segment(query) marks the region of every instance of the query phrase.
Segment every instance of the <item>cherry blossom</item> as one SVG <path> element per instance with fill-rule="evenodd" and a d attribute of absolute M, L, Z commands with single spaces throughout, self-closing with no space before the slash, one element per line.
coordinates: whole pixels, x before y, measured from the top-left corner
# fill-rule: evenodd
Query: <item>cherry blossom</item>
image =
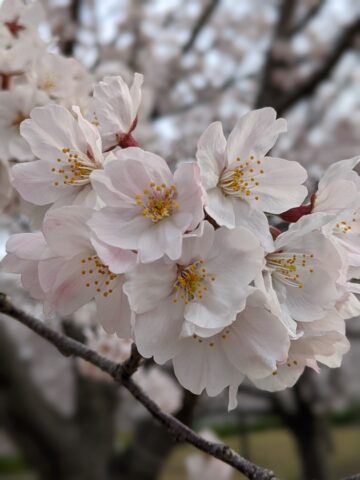
<path fill-rule="evenodd" d="M 309 323 L 298 323 L 299 334 L 298 338 L 291 341 L 289 355 L 286 361 L 278 364 L 276 368 L 271 375 L 263 379 L 252 379 L 253 383 L 259 388 L 271 391 L 277 391 L 294 385 L 307 366 L 318 372 L 319 370 L 318 362 L 323 364 L 331 368 L 336 368 L 341 365 L 342 357 L 348 351 L 350 346 L 345 334 L 345 325 L 344 320 L 334 308 L 326 314 L 323 318 Z"/>
<path fill-rule="evenodd" d="M 354 170 L 360 161 L 360 157 L 355 157 L 350 159 L 340 161 L 333 164 L 329 167 L 320 180 L 314 201 L 312 212 L 333 212 L 338 213 L 342 210 L 349 209 L 360 206 L 360 180 L 359 176 Z"/>
<path fill-rule="evenodd" d="M 67 107 L 74 105 L 87 106 L 89 96 L 91 89 L 91 77 L 80 63 L 72 58 L 66 58 L 60 55 L 50 53 L 43 49 L 39 50 L 32 63 L 26 74 L 29 84 L 45 93 L 49 97 L 49 101 L 60 104 Z"/>
<path fill-rule="evenodd" d="M 134 334 L 139 351 L 146 357 L 154 356 L 157 362 L 162 363 L 174 357 L 180 346 L 178 338 L 192 334 L 200 334 L 205 329 L 222 330 L 234 321 L 237 313 L 244 309 L 246 300 L 251 291 L 249 285 L 263 265 L 263 251 L 254 235 L 243 227 L 232 230 L 224 228 L 216 230 L 206 221 L 202 237 L 189 237 L 184 239 L 182 255 L 176 262 L 165 258 L 149 264 L 141 264 L 127 274 L 127 280 L 124 285 L 124 291 L 128 297 L 131 308 L 134 313 Z"/>
<path fill-rule="evenodd" d="M 226 142 L 220 121 L 212 123 L 203 134 L 198 143 L 197 158 L 200 166 L 202 182 L 207 194 L 208 202 L 206 206 L 207 213 L 219 224 L 232 228 L 242 225 L 254 230 L 266 247 L 271 244 L 268 222 L 264 212 L 277 214 L 296 206 L 303 201 L 307 193 L 306 187 L 300 185 L 308 178 L 305 169 L 296 162 L 266 156 L 267 152 L 273 147 L 280 133 L 286 131 L 286 121 L 282 119 L 276 119 L 276 113 L 271 107 L 250 112 L 241 118 L 232 131 Z"/>
<path fill-rule="evenodd" d="M 0 8 L 0 36 L 4 35 L 8 35 L 16 39 L 36 33 L 40 23 L 45 17 L 45 13 L 40 1 L 25 3 L 20 0 L 4 0 Z"/>
<path fill-rule="evenodd" d="M 337 288 L 337 283 L 341 277 L 343 266 L 343 259 L 334 245 L 321 231 L 321 227 L 328 222 L 329 216 L 320 213 L 303 217 L 296 223 L 291 225 L 288 230 L 277 237 L 274 243 L 274 248 L 266 257 L 266 267 L 256 282 L 257 286 L 267 292 L 268 298 L 271 298 L 274 312 L 282 312 L 283 320 L 293 334 L 296 329 L 295 321 L 308 322 L 322 318 L 329 309 L 333 308 L 340 294 Z"/>
<path fill-rule="evenodd" d="M 196 163 L 182 163 L 173 174 L 164 160 L 158 156 L 135 147 L 115 151 L 116 160 L 107 164 L 103 171 L 94 172 L 92 176 L 92 184 L 96 192 L 107 206 L 93 215 L 90 226 L 101 240 L 111 246 L 128 249 L 138 250 L 140 262 L 149 262 L 157 260 L 166 254 L 173 260 L 179 258 L 181 254 L 183 235 L 195 229 L 203 219 L 203 193 L 200 183 L 199 169 Z"/>
<path fill-rule="evenodd" d="M 73 113 L 58 105 L 51 104 L 46 106 L 33 109 L 29 119 L 23 122 L 21 126 L 21 134 L 28 143 L 33 153 L 39 160 L 17 165 L 12 169 L 13 185 L 24 199 L 37 205 L 45 205 L 53 203 L 61 204 L 82 203 L 90 205 L 95 205 L 96 197 L 91 185 L 91 176 L 94 171 L 102 169 L 107 160 L 101 153 L 101 139 L 96 127 L 83 118 L 79 109 L 74 107 Z"/>
<path fill-rule="evenodd" d="M 223 329 L 195 329 L 199 333 L 194 333 L 190 336 L 179 339 L 177 352 L 173 358 L 174 371 L 180 383 L 195 394 L 200 394 L 204 388 L 211 397 L 217 395 L 229 385 L 229 408 L 234 408 L 237 404 L 236 399 L 237 387 L 245 375 L 251 378 L 264 378 L 275 370 L 278 362 L 283 362 L 287 359 L 290 342 L 288 331 L 279 318 L 270 312 L 264 296 L 260 291 L 256 291 L 248 297 L 245 309 L 237 315 L 235 321 Z M 194 329 L 188 329 L 190 333 Z"/>
<path fill-rule="evenodd" d="M 7 245 L 8 254 L 3 261 L 2 269 L 16 273 L 21 273 L 24 286 L 33 297 L 44 299 L 47 316 L 56 312 L 62 315 L 69 315 L 93 299 L 96 303 L 99 319 L 105 330 L 111 333 L 115 332 L 127 339 L 130 335 L 130 312 L 126 298 L 122 291 L 124 276 L 120 275 L 132 267 L 137 259 L 135 253 L 106 248 L 97 238 L 91 238 L 91 233 L 86 224 L 92 213 L 92 209 L 72 206 L 51 210 L 46 214 L 41 232 L 15 235 L 10 238 Z M 116 270 L 110 271 L 105 260 L 114 256 L 117 258 L 112 263 Z M 36 296 L 33 290 L 36 285 L 37 291 Z"/>
<path fill-rule="evenodd" d="M 100 83 L 95 86 L 94 90 L 92 106 L 93 110 L 93 123 L 99 127 L 103 141 L 104 149 L 107 150 L 118 145 L 123 146 L 129 146 L 134 143 L 131 138 L 131 132 L 135 128 L 141 99 L 141 86 L 143 82 L 143 75 L 135 73 L 133 81 L 130 89 L 121 76 L 109 77 L 105 77 Z"/>
<path fill-rule="evenodd" d="M 8 91 L 0 91 L 0 158 L 7 160 L 31 160 L 33 156 L 27 142 L 20 134 L 20 126 L 23 121 L 28 118 L 33 108 L 48 103 L 48 97 L 43 93 L 27 85 L 22 86 L 18 86 Z"/>

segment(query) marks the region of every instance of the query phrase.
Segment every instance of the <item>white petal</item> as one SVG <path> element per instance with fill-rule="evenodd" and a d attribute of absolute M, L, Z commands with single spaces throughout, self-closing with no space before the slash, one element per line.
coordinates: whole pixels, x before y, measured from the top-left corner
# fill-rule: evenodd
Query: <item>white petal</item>
<path fill-rule="evenodd" d="M 238 157 L 245 160 L 252 154 L 259 158 L 264 156 L 274 145 L 279 135 L 287 130 L 287 124 L 285 119 L 276 119 L 276 113 L 274 109 L 267 107 L 262 109 L 251 111 L 245 115 L 237 122 L 228 139 L 227 146 L 227 152 L 228 162 L 231 163 Z"/>
<path fill-rule="evenodd" d="M 201 136 L 198 142 L 198 147 L 196 155 L 200 167 L 202 183 L 206 190 L 216 187 L 222 171 L 226 165 L 225 154 L 226 144 L 226 140 L 223 133 L 221 122 L 214 122 L 207 128 Z"/>
<path fill-rule="evenodd" d="M 106 297 L 102 294 L 96 295 L 95 299 L 99 320 L 106 332 L 110 334 L 115 333 L 120 337 L 125 339 L 131 337 L 131 313 L 127 298 L 122 289 L 124 279 L 121 279 L 117 285 L 113 287 L 113 292 Z"/>

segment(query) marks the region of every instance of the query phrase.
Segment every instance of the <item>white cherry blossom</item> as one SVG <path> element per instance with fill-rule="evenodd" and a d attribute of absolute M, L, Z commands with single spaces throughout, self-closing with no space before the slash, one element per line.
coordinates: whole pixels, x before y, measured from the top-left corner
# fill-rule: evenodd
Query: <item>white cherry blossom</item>
<path fill-rule="evenodd" d="M 92 106 L 93 123 L 98 126 L 102 137 L 104 148 L 106 150 L 122 144 L 131 141 L 130 137 L 132 130 L 136 127 L 137 117 L 141 100 L 141 88 L 143 81 L 143 75 L 135 72 L 132 84 L 129 88 L 121 76 L 105 77 L 100 83 L 95 86 L 94 90 Z"/>
<path fill-rule="evenodd" d="M 360 163 L 360 156 L 349 159 L 340 161 L 333 164 L 329 167 L 320 180 L 317 191 L 315 195 L 312 212 L 327 212 L 340 213 L 344 209 L 352 209 L 360 206 L 360 178 L 358 174 L 354 169 Z"/>
<path fill-rule="evenodd" d="M 201 187 L 198 165 L 194 162 L 181 164 L 173 175 L 164 159 L 134 146 L 126 149 L 119 149 L 114 153 L 116 160 L 107 164 L 103 171 L 94 172 L 92 179 L 93 188 L 107 206 L 95 214 L 89 224 L 100 240 L 111 246 L 128 249 L 138 250 L 140 262 L 149 262 L 157 260 L 166 254 L 173 260 L 180 257 L 184 233 L 195 229 L 203 219 L 203 191 Z"/>
<path fill-rule="evenodd" d="M 341 364 L 343 355 L 348 352 L 350 346 L 345 334 L 345 325 L 344 320 L 334 308 L 326 314 L 323 318 L 309 323 L 298 323 L 299 334 L 298 339 L 292 339 L 288 357 L 286 361 L 278 364 L 275 370 L 268 377 L 261 379 L 251 379 L 255 385 L 259 388 L 271 391 L 276 391 L 285 389 L 294 385 L 307 366 L 319 372 L 318 362 L 332 368 L 338 368 Z"/>
<path fill-rule="evenodd" d="M 33 153 L 39 160 L 17 165 L 12 169 L 13 185 L 24 199 L 37 205 L 45 205 L 53 203 L 62 204 L 80 203 L 94 205 L 97 197 L 91 186 L 91 176 L 94 171 L 103 168 L 106 160 L 102 153 L 100 135 L 96 128 L 81 116 L 80 110 L 74 107 L 74 114 L 59 105 L 50 104 L 46 106 L 33 109 L 29 119 L 23 122 L 21 126 L 21 134 L 28 143 Z"/>
<path fill-rule="evenodd" d="M 15 39 L 21 39 L 37 32 L 40 22 L 44 20 L 45 16 L 45 13 L 40 1 L 35 1 L 26 3 L 21 0 L 4 0 L 0 7 L 0 36 L 9 36 Z"/>
<path fill-rule="evenodd" d="M 165 258 L 152 263 L 139 265 L 127 275 L 128 279 L 124 285 L 124 291 L 128 295 L 130 306 L 134 313 L 134 328 L 135 338 L 139 351 L 146 357 L 154 356 L 157 362 L 162 363 L 174 357 L 180 346 L 178 338 L 192 334 L 201 335 L 204 330 L 220 331 L 234 322 L 237 313 L 244 309 L 247 296 L 251 293 L 250 283 L 263 266 L 263 251 L 254 235 L 243 227 L 232 230 L 224 228 L 215 231 L 211 225 L 205 222 L 203 236 L 184 238 L 182 257 L 172 262 Z"/>
<path fill-rule="evenodd" d="M 315 320 L 322 318 L 330 308 L 334 307 L 340 294 L 337 288 L 337 283 L 341 277 L 343 266 L 343 260 L 334 244 L 320 230 L 323 225 L 327 223 L 329 216 L 320 213 L 303 217 L 296 223 L 291 225 L 288 230 L 277 237 L 274 243 L 274 248 L 266 257 L 266 266 L 262 274 L 262 278 L 258 277 L 256 281 L 257 286 L 267 292 L 268 298 L 272 298 L 273 311 L 277 313 L 282 312 L 283 320 L 293 334 L 296 327 L 294 320 L 304 322 Z"/>
<path fill-rule="evenodd" d="M 290 345 L 289 333 L 278 317 L 270 312 L 264 296 L 260 291 L 256 291 L 248 297 L 245 309 L 238 314 L 235 321 L 223 329 L 197 329 L 191 336 L 179 338 L 177 351 L 173 359 L 174 371 L 180 383 L 195 394 L 199 394 L 205 389 L 210 396 L 218 395 L 224 388 L 229 387 L 229 408 L 233 408 L 237 405 L 236 396 L 238 386 L 245 375 L 251 378 L 262 378 L 272 373 L 276 368 L 278 363 L 284 362 L 287 358 Z"/>
<path fill-rule="evenodd" d="M 27 72 L 27 81 L 36 88 L 46 93 L 51 101 L 62 105 L 68 107 L 75 105 L 85 106 L 88 102 L 88 98 L 91 91 L 91 77 L 80 63 L 73 58 L 67 58 L 56 54 L 50 53 L 45 50 L 39 50 Z"/>
<path fill-rule="evenodd" d="M 243 225 L 254 231 L 266 246 L 272 243 L 268 223 L 265 212 L 278 214 L 298 205 L 303 201 L 307 193 L 306 188 L 301 185 L 307 178 L 306 170 L 296 162 L 267 156 L 267 152 L 273 147 L 280 133 L 286 131 L 286 121 L 282 119 L 276 119 L 276 113 L 271 107 L 250 112 L 239 120 L 226 141 L 220 122 L 215 122 L 208 127 L 201 137 L 198 143 L 197 157 L 201 172 L 202 183 L 207 193 L 208 201 L 206 207 L 207 212 L 218 224 L 232 228 Z"/>
<path fill-rule="evenodd" d="M 41 232 L 15 235 L 10 238 L 7 245 L 8 254 L 1 265 L 4 270 L 22 274 L 23 285 L 33 297 L 43 299 L 45 303 L 45 311 L 49 316 L 55 312 L 65 316 L 74 312 L 82 306 L 95 299 L 99 320 L 106 331 L 110 333 L 116 332 L 119 336 L 126 338 L 130 337 L 130 312 L 127 300 L 122 290 L 124 279 L 123 273 L 133 267 L 137 257 L 134 253 L 115 249 L 109 249 L 95 238 L 91 238 L 91 233 L 86 224 L 93 210 L 83 207 L 70 206 L 51 210 L 46 214 Z M 110 271 L 107 265 L 107 260 L 115 256 L 116 260 L 111 263 L 116 270 Z"/>
<path fill-rule="evenodd" d="M 28 85 L 14 87 L 10 90 L 0 91 L 0 158 L 7 160 L 15 159 L 20 161 L 33 159 L 33 155 L 27 142 L 20 134 L 20 126 L 23 121 L 28 118 L 33 108 L 48 103 L 48 98 L 44 93 L 37 90 Z"/>

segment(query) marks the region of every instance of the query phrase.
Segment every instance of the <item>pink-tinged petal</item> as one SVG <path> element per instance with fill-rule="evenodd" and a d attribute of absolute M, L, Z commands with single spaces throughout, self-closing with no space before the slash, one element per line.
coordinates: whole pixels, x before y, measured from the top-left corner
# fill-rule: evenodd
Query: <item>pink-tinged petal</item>
<path fill-rule="evenodd" d="M 90 178 L 92 186 L 96 192 L 106 205 L 110 207 L 115 207 L 119 206 L 121 207 L 126 206 L 133 207 L 133 198 L 124 195 L 115 188 L 112 182 L 111 176 L 104 170 L 96 170 L 91 174 Z M 119 168 L 119 165 L 116 167 Z"/>
<path fill-rule="evenodd" d="M 64 264 L 64 258 L 60 257 L 56 257 L 39 262 L 38 270 L 39 280 L 41 287 L 46 293 L 51 291 L 52 288 L 56 281 L 58 273 Z"/>
<path fill-rule="evenodd" d="M 57 209 L 52 209 L 48 211 L 44 219 L 43 226 L 43 231 L 46 241 L 57 254 L 61 256 L 68 257 L 82 253 L 84 256 L 88 252 L 92 252 L 92 246 L 90 240 L 90 229 L 87 225 L 87 221 L 90 219 L 93 212 L 92 210 L 84 207 L 72 206 L 67 206 Z"/>
<path fill-rule="evenodd" d="M 205 209 L 209 216 L 215 220 L 220 226 L 225 226 L 229 228 L 235 228 L 235 217 L 232 200 L 231 198 L 225 196 L 222 191 L 218 188 L 213 188 L 207 191 L 207 200 L 206 204 Z"/>
<path fill-rule="evenodd" d="M 68 315 L 74 312 L 87 303 L 96 295 L 96 288 L 93 282 L 87 288 L 87 284 L 83 277 L 82 272 L 83 267 L 81 263 L 82 255 L 77 255 L 77 256 L 64 262 L 64 260 L 61 268 L 59 269 L 50 291 L 47 292 L 47 299 L 53 308 L 61 315 Z M 40 265 L 39 267 L 40 283 L 43 284 L 40 269 Z"/>
<path fill-rule="evenodd" d="M 253 208 L 244 201 L 233 198 L 232 200 L 233 209 L 235 217 L 235 223 L 236 227 L 244 227 L 250 230 L 257 237 L 264 249 L 268 252 L 272 251 L 274 247 L 273 241 L 270 230 L 270 226 L 266 215 L 262 212 Z"/>
<path fill-rule="evenodd" d="M 177 378 L 182 385 L 193 393 L 200 394 L 205 388 L 209 396 L 216 396 L 230 384 L 232 379 L 233 369 L 226 356 L 221 344 L 221 340 L 217 337 L 205 339 L 191 337 L 181 341 L 181 350 L 173 359 L 174 371 Z"/>
<path fill-rule="evenodd" d="M 242 310 L 245 306 L 245 301 L 244 296 L 241 291 L 240 294 L 236 299 L 236 306 L 233 302 L 230 306 L 224 301 L 219 301 L 213 297 L 219 292 L 215 292 L 211 287 L 204 296 L 203 301 L 193 301 L 186 305 L 184 316 L 186 321 L 193 324 L 198 327 L 214 329 L 223 328 L 231 324 L 235 319 L 237 311 Z"/>
<path fill-rule="evenodd" d="M 323 188 L 316 193 L 313 212 L 332 212 L 341 211 L 346 208 L 352 208 L 358 206 L 359 202 L 359 193 L 357 185 L 353 182 L 345 180 L 339 179 L 323 186 Z"/>
<path fill-rule="evenodd" d="M 181 259 L 179 262 L 182 265 L 188 265 L 194 261 L 200 258 L 206 258 L 210 255 L 211 249 L 213 245 L 215 236 L 215 231 L 213 226 L 209 222 L 205 221 L 202 226 L 201 232 L 199 232 L 199 235 L 191 236 L 184 237 Z"/>
<path fill-rule="evenodd" d="M 92 218 L 88 223 L 91 228 L 100 240 L 112 246 L 125 249 L 130 249 L 137 250 L 140 236 L 149 228 L 149 221 L 142 216 L 136 215 L 136 211 L 116 208 L 110 207 L 106 207 L 100 211 L 95 213 Z"/>
<path fill-rule="evenodd" d="M 252 188 L 252 194 L 247 201 L 251 202 L 254 208 L 271 213 L 281 213 L 289 209 L 297 206 L 301 204 L 307 195 L 307 190 L 305 186 L 301 185 L 307 178 L 307 172 L 299 163 L 278 158 L 266 157 L 262 160 L 262 165 L 264 173 L 255 178 L 257 178 L 259 185 Z"/>
<path fill-rule="evenodd" d="M 235 161 L 239 156 L 242 160 L 246 160 L 251 154 L 257 157 L 263 157 L 274 145 L 279 135 L 287 130 L 287 123 L 285 119 L 276 119 L 276 111 L 269 107 L 262 109 L 251 111 L 242 117 L 237 123 L 229 136 L 227 144 L 227 155 L 229 164 Z"/>
<path fill-rule="evenodd" d="M 314 272 L 302 277 L 304 288 L 292 287 L 287 288 L 286 295 L 286 303 L 292 317 L 297 321 L 308 322 L 322 318 L 325 314 L 327 310 L 334 306 L 338 296 L 334 280 L 320 267 L 315 267 Z"/>
<path fill-rule="evenodd" d="M 78 125 L 82 133 L 83 137 L 87 139 L 86 151 L 91 153 L 92 156 L 97 162 L 102 163 L 102 146 L 101 137 L 99 131 L 93 124 L 89 122 L 82 116 L 80 108 L 76 106 L 73 106 L 72 109 L 76 116 Z"/>
<path fill-rule="evenodd" d="M 360 156 L 357 156 L 350 159 L 342 160 L 335 163 L 330 166 L 326 171 L 322 177 L 319 182 L 318 188 L 319 192 L 320 192 L 330 184 L 339 180 L 344 180 L 352 182 L 358 185 L 360 184 L 360 180 L 358 175 L 353 169 L 359 164 L 360 160 Z"/>
<path fill-rule="evenodd" d="M 135 341 L 141 355 L 147 358 L 153 356 L 156 362 L 162 364 L 174 357 L 179 349 L 179 344 L 178 340 L 181 330 L 183 319 L 183 307 L 179 304 L 175 305 L 170 297 L 161 302 L 156 304 L 158 305 L 152 310 L 135 316 L 134 331 L 135 337 Z"/>
<path fill-rule="evenodd" d="M 126 281 L 124 285 L 124 291 L 128 297 L 131 308 L 134 312 L 140 314 L 154 309 L 159 303 L 163 303 L 167 297 L 171 296 L 173 290 L 173 286 L 176 280 L 177 272 L 176 266 L 172 264 L 167 264 L 162 260 L 149 264 L 140 264 L 132 271 L 126 274 Z"/>
<path fill-rule="evenodd" d="M 39 160 L 15 165 L 12 169 L 13 186 L 25 200 L 26 200 L 37 205 L 46 205 L 55 201 L 60 197 L 67 194 L 70 188 L 57 179 L 58 175 L 56 175 L 51 171 L 52 165 L 47 161 Z"/>
<path fill-rule="evenodd" d="M 260 379 L 251 378 L 251 380 L 257 388 L 268 391 L 273 392 L 280 391 L 293 386 L 297 381 L 303 372 L 306 364 L 293 365 L 289 368 L 286 363 L 285 365 L 280 367 L 270 375 L 264 378 Z"/>
<path fill-rule="evenodd" d="M 272 373 L 276 368 L 277 362 L 284 362 L 287 358 L 290 345 L 290 340 L 286 329 L 278 318 L 267 310 L 262 296 L 257 292 L 250 297 L 250 298 L 245 310 L 238 315 L 236 320 L 228 329 L 230 333 L 226 337 L 223 344 L 226 345 L 226 355 L 234 366 L 243 373 L 252 378 L 261 378 Z"/>
<path fill-rule="evenodd" d="M 27 260 L 21 259 L 14 254 L 8 253 L 0 262 L 0 272 L 14 273 L 21 274 L 27 267 L 29 262 L 33 262 L 31 260 Z"/>
<path fill-rule="evenodd" d="M 93 236 L 91 239 L 91 242 L 96 252 L 103 263 L 108 266 L 111 271 L 116 274 L 120 274 L 126 272 L 130 270 L 136 265 L 137 255 L 133 252 L 129 250 L 126 250 L 115 247 L 111 247 Z"/>
<path fill-rule="evenodd" d="M 139 109 L 142 95 L 141 88 L 144 79 L 143 75 L 138 73 L 134 73 L 134 76 L 132 84 L 130 88 L 130 94 L 132 101 L 132 106 L 133 116 L 134 114 L 135 116 Z"/>
<path fill-rule="evenodd" d="M 174 222 L 176 218 L 163 220 L 159 225 L 150 225 L 141 235 L 138 242 L 138 247 L 139 258 L 142 263 L 147 263 L 155 261 L 164 256 L 164 254 L 168 255 L 170 259 L 175 260 L 179 258 L 181 254 L 182 240 L 183 236 L 182 234 L 185 230 L 185 228 L 181 229 L 180 230 Z M 189 219 L 189 216 L 185 214 L 185 218 Z M 178 217 L 182 216 L 178 213 Z"/>
<path fill-rule="evenodd" d="M 18 258 L 28 260 L 39 260 L 51 257 L 53 254 L 50 249 L 42 233 L 40 231 L 35 233 L 25 233 L 15 234 L 10 237 L 7 242 L 6 247 L 6 251 L 9 253 L 15 254 Z"/>
<path fill-rule="evenodd" d="M 24 289 L 29 293 L 31 297 L 42 301 L 45 297 L 45 293 L 41 287 L 39 280 L 38 271 L 38 262 L 34 261 L 28 263 L 27 267 L 22 271 L 21 278 L 21 282 Z"/>
<path fill-rule="evenodd" d="M 226 140 L 223 133 L 221 122 L 214 122 L 207 128 L 201 136 L 198 142 L 198 147 L 196 155 L 200 167 L 202 183 L 206 190 L 216 187 L 221 173 L 226 166 L 225 150 L 226 148 Z"/>
<path fill-rule="evenodd" d="M 195 162 L 191 163 L 184 163 L 179 166 L 174 175 L 174 180 L 177 190 L 177 198 L 180 208 L 180 212 L 187 212 L 192 214 L 192 222 L 187 226 L 186 230 L 192 230 L 197 227 L 199 223 L 203 220 L 204 215 L 203 210 L 203 200 L 204 192 L 203 192 L 200 180 L 200 173 L 199 166 Z"/>
<path fill-rule="evenodd" d="M 29 120 L 25 120 L 20 127 L 21 134 L 29 144 L 34 155 L 41 159 L 49 161 L 54 160 L 59 156 L 62 158 L 62 148 L 69 148 L 81 151 L 86 151 L 86 141 L 73 115 L 66 108 L 54 104 L 38 107 L 32 110 Z"/>
<path fill-rule="evenodd" d="M 123 287 L 124 280 L 123 277 L 113 289 L 112 293 L 106 296 L 103 294 L 96 295 L 95 299 L 99 320 L 106 332 L 110 334 L 115 333 L 122 338 L 129 338 L 131 335 L 131 313 L 127 297 L 123 292 L 122 286 Z"/>

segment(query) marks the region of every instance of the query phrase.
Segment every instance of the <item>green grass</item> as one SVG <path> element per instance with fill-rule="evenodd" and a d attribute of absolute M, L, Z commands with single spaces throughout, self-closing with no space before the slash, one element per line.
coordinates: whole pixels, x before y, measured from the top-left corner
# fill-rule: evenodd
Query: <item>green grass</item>
<path fill-rule="evenodd" d="M 271 469 L 275 471 L 279 479 L 286 480 L 299 480 L 300 476 L 300 467 L 294 443 L 292 438 L 289 433 L 282 429 L 277 429 L 251 433 L 249 435 L 249 445 L 251 460 L 258 464 Z M 352 427 L 340 427 L 333 430 L 333 437 L 335 449 L 334 453 L 331 458 L 332 470 L 335 479 L 354 473 L 360 472 L 360 457 L 359 453 L 360 437 L 360 428 Z M 194 454 L 195 450 L 188 446 L 176 448 L 167 464 L 162 475 L 161 480 L 186 480 L 186 475 L 184 465 L 184 459 L 189 454 Z M 237 451 L 241 452 L 241 444 L 239 438 L 235 436 L 226 437 L 226 442 Z M 245 480 L 242 474 L 235 472 L 231 480 Z"/>

